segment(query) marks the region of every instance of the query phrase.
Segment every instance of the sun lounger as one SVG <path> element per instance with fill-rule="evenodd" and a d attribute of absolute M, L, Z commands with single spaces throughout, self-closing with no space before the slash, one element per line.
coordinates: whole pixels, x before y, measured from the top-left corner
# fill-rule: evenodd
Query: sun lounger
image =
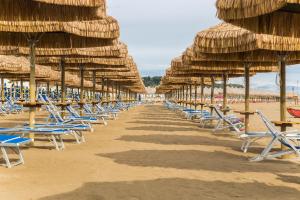
<path fill-rule="evenodd" d="M 268 159 L 277 158 L 285 155 L 294 154 L 299 158 L 300 156 L 300 147 L 298 143 L 300 139 L 300 132 L 298 131 L 290 131 L 282 132 L 278 130 L 277 129 L 273 124 L 262 112 L 258 111 L 257 112 L 258 114 L 261 118 L 270 133 L 271 139 L 271 140 L 262 152 L 258 155 L 250 159 L 250 161 L 260 161 Z M 280 143 L 282 145 L 286 147 L 286 150 L 282 150 L 274 151 L 274 146 L 276 143 Z"/>
<path fill-rule="evenodd" d="M 24 159 L 20 149 L 20 146 L 30 143 L 32 140 L 28 138 L 23 138 L 19 136 L 13 135 L 8 135 L 0 134 L 0 146 L 4 161 L 5 161 L 5 164 L 3 164 L 5 167 L 10 168 L 17 165 L 24 164 Z M 15 161 L 11 161 L 8 154 L 8 150 L 10 150 L 18 156 L 18 159 Z"/>

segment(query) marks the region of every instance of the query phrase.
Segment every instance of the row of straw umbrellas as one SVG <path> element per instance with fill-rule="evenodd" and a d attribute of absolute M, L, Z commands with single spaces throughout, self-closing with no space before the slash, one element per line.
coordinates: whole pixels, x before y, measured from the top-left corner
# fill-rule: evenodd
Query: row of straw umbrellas
<path fill-rule="evenodd" d="M 299 64 L 300 52 L 300 1 L 296 0 L 249 0 L 246 2 L 242 0 L 217 0 L 216 4 L 217 10 L 217 16 L 224 22 L 208 29 L 200 32 L 196 36 L 194 42 L 190 47 L 188 47 L 181 57 L 174 60 L 171 65 L 157 90 L 158 93 L 173 94 L 184 87 L 171 79 L 181 77 L 194 79 L 194 77 L 211 78 L 210 84 L 214 85 L 214 79 L 219 77 L 223 79 L 224 85 L 224 103 L 223 108 L 226 108 L 226 85 L 228 78 L 235 77 L 244 76 L 245 80 L 245 110 L 239 112 L 245 116 L 245 124 L 246 132 L 249 131 L 249 116 L 255 113 L 249 107 L 250 77 L 258 73 L 277 72 L 280 77 L 280 121 L 273 122 L 284 131 L 294 123 L 287 121 L 286 106 L 286 65 Z M 206 81 L 198 81 L 197 84 L 203 85 Z"/>
<path fill-rule="evenodd" d="M 109 101 L 110 93 L 126 94 L 126 100 L 140 93 L 145 93 L 145 88 L 136 65 L 133 59 L 128 53 L 127 46 L 119 40 L 120 32 L 120 28 L 117 20 L 106 14 L 106 0 L 0 0 L 1 5 L 0 12 L 0 41 L 1 67 L 3 67 L 1 74 L 2 83 L 4 78 L 21 81 L 21 86 L 24 81 L 29 81 L 29 88 L 30 98 L 29 102 L 22 104 L 29 107 L 29 121 L 30 127 L 34 127 L 36 108 L 39 103 L 36 99 L 36 85 L 38 81 L 47 83 L 49 89 L 49 84 L 55 83 L 61 86 L 61 101 L 59 105 L 63 110 L 67 104 L 66 94 L 67 88 L 80 88 L 80 100 L 79 105 L 86 103 L 84 94 L 86 89 L 91 89 L 93 96 L 93 103 L 96 103 L 96 93 L 101 91 L 102 97 L 102 101 Z M 31 133 L 30 137 L 34 137 Z"/>

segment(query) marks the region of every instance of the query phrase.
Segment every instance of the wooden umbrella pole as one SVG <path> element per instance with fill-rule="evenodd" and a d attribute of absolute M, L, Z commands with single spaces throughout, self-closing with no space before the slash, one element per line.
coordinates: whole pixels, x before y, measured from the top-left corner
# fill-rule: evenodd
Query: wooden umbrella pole
<path fill-rule="evenodd" d="M 101 80 L 102 87 L 101 91 L 102 89 L 101 94 L 101 101 L 105 100 L 104 99 L 104 91 L 105 87 L 104 89 L 105 85 L 105 80 L 103 76 Z"/>
<path fill-rule="evenodd" d="M 183 84 L 182 91 L 182 102 L 186 101 L 185 100 L 185 86 Z M 184 103 L 182 103 L 182 106 L 184 106 Z"/>
<path fill-rule="evenodd" d="M 210 95 L 211 99 L 211 103 L 210 101 L 211 105 L 212 106 L 213 106 L 215 102 L 214 100 L 214 96 L 215 82 L 214 77 L 211 77 L 211 97 Z M 213 109 L 211 106 L 211 115 L 213 113 Z"/>
<path fill-rule="evenodd" d="M 211 77 L 211 102 L 210 102 L 213 106 L 214 102 L 214 93 L 215 85 L 215 81 L 213 77 Z"/>
<path fill-rule="evenodd" d="M 1 99 L 3 103 L 5 100 L 5 90 L 4 83 L 4 79 L 5 78 L 1 77 Z"/>
<path fill-rule="evenodd" d="M 227 84 L 228 76 L 229 75 L 225 74 L 223 76 L 223 112 L 225 116 L 227 113 L 226 108 L 227 110 Z"/>
<path fill-rule="evenodd" d="M 107 77 L 106 82 L 106 97 L 107 105 L 110 99 L 109 98 L 109 80 Z"/>
<path fill-rule="evenodd" d="M 245 114 L 246 112 L 245 119 L 245 132 L 247 133 L 249 130 L 249 115 L 247 114 L 250 110 L 249 111 L 250 105 L 250 65 L 247 63 L 244 64 L 245 70 Z"/>
<path fill-rule="evenodd" d="M 60 60 L 61 77 L 61 103 L 64 104 L 66 99 L 66 92 L 65 77 L 65 65 L 64 60 L 62 57 Z"/>
<path fill-rule="evenodd" d="M 200 95 L 201 107 L 201 111 L 203 111 L 204 103 L 204 90 L 205 86 L 204 82 L 204 78 L 202 76 L 201 81 L 201 86 Z"/>
<path fill-rule="evenodd" d="M 29 43 L 30 49 L 30 56 L 29 54 L 30 60 L 30 75 L 29 88 L 30 104 L 34 105 L 29 107 L 29 124 L 30 128 L 34 128 L 35 126 L 35 115 L 36 109 L 34 106 L 36 103 L 36 89 L 35 70 L 35 66 L 36 48 L 36 42 L 35 40 L 31 40 Z M 30 137 L 33 141 L 34 139 L 34 133 L 29 133 L 29 139 Z"/>
<path fill-rule="evenodd" d="M 56 83 L 56 91 L 57 99 L 59 96 L 59 92 L 58 83 Z"/>
<path fill-rule="evenodd" d="M 198 97 L 197 92 L 198 86 L 196 85 L 194 86 L 194 90 L 195 94 L 194 92 L 195 99 L 194 97 L 194 105 L 196 111 L 197 109 L 197 95 Z"/>
<path fill-rule="evenodd" d="M 189 106 L 191 110 L 192 106 L 192 103 L 191 105 L 192 101 L 192 85 L 189 85 L 189 90 L 190 88 L 189 92 L 190 100 L 189 98 L 190 103 L 189 101 L 190 106 Z"/>
<path fill-rule="evenodd" d="M 23 101 L 24 100 L 23 89 L 23 79 L 21 79 L 20 82 L 20 100 Z"/>
<path fill-rule="evenodd" d="M 286 108 L 286 55 L 280 55 L 280 60 L 279 64 L 280 70 L 280 120 L 282 123 L 281 127 L 281 131 L 283 132 L 287 130 L 286 127 L 285 122 L 287 121 Z M 281 158 L 285 159 L 292 158 L 296 156 L 294 155 L 286 155 Z M 289 148 L 281 144 L 281 148 L 282 150 L 286 150 L 289 149 Z"/>
<path fill-rule="evenodd" d="M 121 85 L 119 83 L 118 90 L 118 97 L 119 99 L 117 100 L 121 101 Z"/>
<path fill-rule="evenodd" d="M 286 120 L 286 65 L 285 58 L 286 57 L 282 56 L 280 58 L 280 92 L 280 120 L 283 122 L 287 121 Z M 281 131 L 286 131 L 286 127 L 282 126 L 281 129 Z"/>
<path fill-rule="evenodd" d="M 84 94 L 84 68 L 81 64 L 80 69 L 80 113 L 82 117 L 83 115 L 83 110 Z"/>
<path fill-rule="evenodd" d="M 47 95 L 50 96 L 50 82 L 48 80 L 47 85 Z M 22 82 L 21 83 L 22 85 Z"/>
<path fill-rule="evenodd" d="M 96 71 L 93 71 L 93 89 L 92 94 L 94 103 L 96 100 Z"/>

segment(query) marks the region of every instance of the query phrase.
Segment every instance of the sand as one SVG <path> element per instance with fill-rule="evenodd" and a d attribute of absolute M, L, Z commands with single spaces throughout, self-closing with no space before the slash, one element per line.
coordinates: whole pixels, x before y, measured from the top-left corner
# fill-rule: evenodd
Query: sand
<path fill-rule="evenodd" d="M 208 130 L 200 129 L 196 123 L 184 120 L 159 105 L 144 105 L 122 113 L 117 121 L 110 121 L 107 127 L 100 125 L 95 126 L 95 132 L 86 134 L 87 143 L 78 145 L 71 140 L 66 143 L 66 150 L 59 152 L 40 146 L 23 150 L 26 164 L 10 169 L 0 167 L 0 199 L 30 199 L 53 200 L 59 199 L 66 200 L 76 199 L 85 200 L 159 200 L 240 199 L 273 199 L 299 199 L 300 193 L 300 167 L 298 162 L 279 160 L 266 161 L 258 163 L 252 163 L 247 160 L 261 151 L 266 141 L 259 142 L 244 155 L 239 149 L 242 142 L 227 132 L 213 134 Z M 274 120 L 278 119 L 279 104 L 252 104 L 251 107 L 263 110 L 267 116 Z M 27 120 L 27 114 L 14 115 L 1 119 L 1 126 L 11 126 Z M 265 130 L 258 117 L 252 117 L 251 129 L 256 130 Z M 242 104 L 234 105 L 234 109 L 242 109 Z M 46 142 L 39 142 L 40 145 Z M 42 120 L 42 116 L 38 117 Z"/>

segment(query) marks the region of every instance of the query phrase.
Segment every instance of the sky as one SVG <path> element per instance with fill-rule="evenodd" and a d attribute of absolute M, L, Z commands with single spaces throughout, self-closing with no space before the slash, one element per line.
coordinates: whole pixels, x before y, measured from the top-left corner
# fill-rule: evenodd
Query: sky
<path fill-rule="evenodd" d="M 121 29 L 121 41 L 125 42 L 128 46 L 129 52 L 134 58 L 143 77 L 144 76 L 150 76 L 163 75 L 165 71 L 170 65 L 172 59 L 181 55 L 184 50 L 193 43 L 194 38 L 199 31 L 206 29 L 219 23 L 221 21 L 216 17 L 215 0 L 108 0 L 108 14 L 116 18 L 119 22 Z M 278 91 L 278 87 L 276 84 L 276 73 L 259 74 L 251 79 L 251 87 L 255 88 Z M 300 80 L 300 66 L 289 67 L 287 71 L 287 84 L 289 89 L 297 86 L 297 81 Z M 235 83 L 243 83 L 242 79 L 230 80 Z"/>

